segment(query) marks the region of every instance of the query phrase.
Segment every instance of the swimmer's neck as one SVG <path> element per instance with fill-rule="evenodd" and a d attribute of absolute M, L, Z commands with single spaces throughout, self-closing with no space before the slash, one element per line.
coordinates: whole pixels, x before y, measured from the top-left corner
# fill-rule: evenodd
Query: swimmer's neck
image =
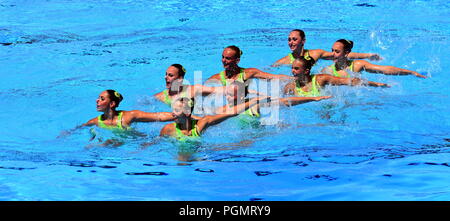
<path fill-rule="evenodd" d="M 227 69 L 225 69 L 225 73 L 227 78 L 232 78 L 236 76 L 240 73 L 241 67 L 240 68 L 237 64 L 236 66 L 231 67 Z"/>
<path fill-rule="evenodd" d="M 345 59 L 343 60 L 339 60 L 334 63 L 336 64 L 334 64 L 337 71 L 346 69 L 346 68 L 350 66 L 351 60 Z"/>
<path fill-rule="evenodd" d="M 304 46 L 300 46 L 302 47 L 299 47 L 293 51 L 292 52 L 292 53 L 294 57 L 294 58 L 298 58 L 304 55 L 305 51 L 304 53 Z"/>
<path fill-rule="evenodd" d="M 113 109 L 109 109 L 105 111 L 102 116 L 103 120 L 113 120 L 115 116 L 119 115 L 118 114 L 118 111 L 117 111 Z"/>

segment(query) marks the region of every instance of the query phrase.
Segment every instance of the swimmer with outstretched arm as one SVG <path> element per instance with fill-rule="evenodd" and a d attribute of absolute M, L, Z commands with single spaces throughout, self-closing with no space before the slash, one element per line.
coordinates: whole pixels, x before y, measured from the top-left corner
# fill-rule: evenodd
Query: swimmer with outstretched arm
<path fill-rule="evenodd" d="M 174 115 L 170 112 L 158 112 L 154 113 L 150 112 L 146 112 L 138 110 L 126 111 L 120 110 L 116 110 L 123 98 L 121 94 L 114 90 L 106 90 L 101 92 L 99 96 L 96 101 L 97 107 L 97 112 L 102 112 L 104 113 L 75 128 L 69 131 L 65 131 L 59 137 L 70 134 L 73 131 L 84 127 L 93 126 L 97 126 L 101 128 L 108 129 L 116 131 L 125 131 L 130 129 L 130 125 L 134 122 L 142 122 L 171 121 L 175 119 Z"/>
<path fill-rule="evenodd" d="M 306 39 L 304 31 L 299 29 L 293 29 L 290 33 L 288 37 L 288 45 L 292 52 L 275 62 L 272 66 L 274 67 L 282 65 L 288 65 L 293 63 L 296 58 L 303 57 L 307 60 L 311 60 L 313 66 L 317 60 L 320 59 L 332 60 L 334 55 L 330 52 L 320 49 L 316 49 L 310 50 L 304 49 L 304 45 L 306 41 Z M 362 59 L 379 60 L 383 59 L 377 54 L 371 53 L 359 53 L 351 52 L 348 56 L 352 59 Z"/>
<path fill-rule="evenodd" d="M 343 39 L 339 39 L 333 44 L 332 49 L 333 58 L 334 64 L 324 68 L 321 72 L 324 73 L 339 77 L 350 77 L 349 71 L 359 73 L 357 72 L 365 71 L 371 73 L 379 73 L 387 75 L 414 75 L 421 78 L 426 78 L 426 76 L 420 74 L 414 71 L 409 70 L 396 67 L 392 66 L 388 66 L 378 65 L 372 64 L 364 60 L 350 60 L 349 55 L 353 46 L 353 42 L 349 40 Z"/>
<path fill-rule="evenodd" d="M 165 103 L 170 106 L 173 100 L 180 96 L 193 98 L 198 95 L 206 96 L 213 93 L 224 93 L 224 87 L 209 87 L 202 85 L 196 84 L 198 85 L 184 85 L 183 81 L 186 71 L 186 70 L 182 65 L 178 64 L 173 64 L 167 68 L 165 76 L 166 88 L 165 90 L 154 95 L 155 98 Z"/>
<path fill-rule="evenodd" d="M 366 82 L 361 79 L 357 78 L 347 78 L 337 77 L 326 74 L 321 74 L 311 75 L 310 72 L 312 65 L 310 61 L 301 57 L 296 59 L 295 59 L 292 65 L 292 73 L 295 77 L 295 81 L 289 83 L 285 86 L 284 91 L 285 94 L 292 94 L 296 96 L 302 96 L 309 97 L 320 96 L 320 89 L 326 85 L 365 85 L 377 87 L 390 87 L 387 84 L 369 81 Z"/>
<path fill-rule="evenodd" d="M 239 67 L 240 58 L 243 53 L 238 47 L 233 45 L 227 47 L 223 50 L 222 57 L 222 64 L 225 70 L 210 77 L 207 82 L 215 81 L 219 81 L 223 86 L 225 86 L 234 81 L 238 81 L 243 82 L 247 80 L 252 78 L 265 79 L 278 79 L 283 80 L 283 79 L 287 80 L 292 79 L 292 77 L 285 75 L 272 74 L 264 72 L 256 68 L 245 68 Z"/>
<path fill-rule="evenodd" d="M 172 113 L 168 112 L 146 112 L 138 110 L 128 111 L 116 110 L 123 98 L 121 94 L 114 90 L 107 90 L 102 92 L 96 100 L 97 104 L 97 111 L 104 113 L 97 117 L 90 120 L 82 126 L 91 126 L 95 125 L 103 128 L 110 129 L 114 129 L 127 130 L 133 122 L 144 122 L 167 121 L 171 121 L 175 119 Z"/>

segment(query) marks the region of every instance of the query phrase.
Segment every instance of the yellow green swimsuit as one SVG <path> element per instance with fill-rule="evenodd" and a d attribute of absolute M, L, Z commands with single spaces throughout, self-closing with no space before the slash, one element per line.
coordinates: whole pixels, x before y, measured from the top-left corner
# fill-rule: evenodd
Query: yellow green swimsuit
<path fill-rule="evenodd" d="M 307 60 L 312 60 L 312 63 L 314 66 L 315 62 L 314 58 L 311 57 L 309 53 L 309 50 L 306 50 L 305 48 L 303 57 Z M 292 64 L 294 62 L 295 58 L 292 53 L 289 53 L 288 55 L 290 59 L 290 64 Z"/>
<path fill-rule="evenodd" d="M 123 127 L 122 123 L 122 119 L 123 113 L 124 112 L 120 111 L 117 118 L 117 125 L 115 126 L 106 125 L 102 119 L 102 115 L 99 115 L 97 119 L 98 119 L 98 127 L 111 130 L 125 130 L 128 128 Z"/>
<path fill-rule="evenodd" d="M 175 127 L 176 133 L 176 139 L 181 140 L 179 141 L 183 141 L 185 140 L 189 137 L 191 137 L 195 138 L 200 137 L 200 134 L 197 129 L 197 120 L 192 119 L 192 127 L 190 131 L 190 134 L 192 135 L 187 135 L 183 134 L 177 123 L 173 123 Z"/>
<path fill-rule="evenodd" d="M 313 75 L 312 79 L 312 83 L 311 90 L 309 91 L 303 91 L 301 87 L 299 86 L 297 82 L 296 81 L 295 91 L 296 91 L 298 96 L 303 97 L 315 97 L 320 96 L 320 84 L 319 86 L 316 80 L 316 75 Z"/>
<path fill-rule="evenodd" d="M 97 126 L 104 129 L 108 130 L 113 133 L 112 134 L 112 138 L 109 134 L 107 139 L 113 140 L 117 142 L 127 142 L 130 138 L 134 139 L 141 138 L 142 134 L 130 127 L 124 126 L 122 123 L 123 115 L 123 111 L 119 111 L 118 114 L 117 120 L 117 124 L 114 126 L 110 125 L 106 125 L 104 121 L 102 119 L 102 115 L 99 115 L 97 118 L 98 121 Z M 99 135 L 101 136 L 106 135 L 102 133 L 98 133 L 94 128 L 91 128 L 90 131 L 91 139 L 93 139 Z"/>
<path fill-rule="evenodd" d="M 244 80 L 245 75 L 245 71 L 244 70 L 246 69 L 242 68 L 241 67 L 240 72 L 238 78 L 237 77 L 236 81 L 240 81 L 240 82 L 244 83 L 245 79 Z M 220 74 L 220 79 L 223 86 L 227 86 L 228 84 L 227 79 L 225 77 L 225 71 L 221 71 Z"/>
<path fill-rule="evenodd" d="M 351 77 L 347 72 L 347 76 L 344 76 L 338 73 L 337 69 L 336 71 L 336 66 L 337 65 L 333 64 L 328 67 L 330 67 L 332 71 L 332 75 L 338 77 L 344 77 L 349 78 Z M 350 65 L 343 70 L 351 70 L 349 71 L 353 72 L 353 66 L 354 62 L 352 60 L 350 64 Z"/>

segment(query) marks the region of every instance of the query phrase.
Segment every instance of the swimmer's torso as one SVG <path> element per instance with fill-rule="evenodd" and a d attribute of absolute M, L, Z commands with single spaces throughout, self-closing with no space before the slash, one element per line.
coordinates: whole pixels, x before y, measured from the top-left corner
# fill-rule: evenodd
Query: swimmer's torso
<path fill-rule="evenodd" d="M 194 138 L 200 137 L 200 134 L 197 128 L 197 123 L 198 121 L 194 119 L 193 118 L 191 122 L 192 128 L 189 130 L 188 130 L 187 134 L 183 132 L 180 128 L 180 127 L 177 123 L 173 123 L 175 130 L 175 137 L 179 140 L 184 140 L 189 137 L 196 137 Z"/>
<path fill-rule="evenodd" d="M 313 74 L 311 83 L 312 84 L 301 87 L 300 86 L 296 81 L 295 84 L 295 95 L 302 97 L 313 97 L 320 96 L 320 86 L 317 82 L 316 79 L 316 75 L 314 75 Z"/>
<path fill-rule="evenodd" d="M 117 125 L 110 125 L 104 124 L 106 123 L 102 120 L 102 116 L 104 115 L 100 115 L 97 117 L 97 121 L 98 127 L 111 130 L 125 130 L 128 128 L 122 125 L 123 111 L 120 111 L 117 117 L 116 124 Z"/>

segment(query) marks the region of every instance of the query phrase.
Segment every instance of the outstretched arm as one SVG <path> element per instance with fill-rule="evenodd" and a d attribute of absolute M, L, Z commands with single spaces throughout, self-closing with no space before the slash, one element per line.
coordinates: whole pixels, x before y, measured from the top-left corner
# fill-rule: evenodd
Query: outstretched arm
<path fill-rule="evenodd" d="M 383 58 L 379 55 L 375 53 L 363 53 L 351 52 L 348 54 L 348 58 L 351 59 L 361 59 L 378 60 L 382 60 Z M 333 58 L 333 53 L 331 52 L 325 51 L 321 49 L 314 50 L 317 51 L 320 53 L 320 57 L 319 58 L 327 60 L 332 60 Z"/>
<path fill-rule="evenodd" d="M 255 68 L 249 68 L 245 70 L 248 71 L 249 74 L 248 74 L 246 79 L 253 78 L 266 79 L 270 80 L 271 79 L 277 79 L 284 80 L 295 79 L 293 78 L 295 77 L 281 74 L 271 74 L 260 70 Z"/>
<path fill-rule="evenodd" d="M 131 118 L 130 124 L 132 122 L 148 122 L 163 121 L 161 122 L 167 121 L 171 121 L 175 119 L 175 116 L 170 112 L 146 112 L 138 110 L 132 110 L 134 111 L 129 111 Z"/>
<path fill-rule="evenodd" d="M 356 78 L 352 78 L 352 82 L 351 85 L 365 85 L 375 87 L 391 87 L 388 84 L 376 82 L 370 81 L 362 81 L 362 79 Z"/>
<path fill-rule="evenodd" d="M 79 125 L 72 129 L 66 130 L 61 132 L 56 138 L 62 138 L 70 135 L 76 131 L 82 128 L 90 126 L 93 126 L 97 124 L 97 118 L 94 118 L 81 125 Z"/>
<path fill-rule="evenodd" d="M 373 60 L 377 61 L 382 60 L 384 59 L 379 55 L 375 53 L 360 53 L 352 52 L 348 54 L 348 58 L 351 59 L 366 59 Z"/>
<path fill-rule="evenodd" d="M 414 71 L 409 70 L 396 67 L 392 66 L 385 66 L 372 64 L 366 61 L 360 60 L 358 60 L 358 65 L 362 67 L 360 69 L 364 70 L 370 73 L 381 73 L 387 75 L 414 75 L 418 77 L 425 78 L 427 77 Z"/>
<path fill-rule="evenodd" d="M 154 97 L 155 98 L 159 100 L 160 101 L 164 102 L 164 93 L 162 92 L 158 92 L 160 93 L 157 93 L 153 95 Z"/>
<path fill-rule="evenodd" d="M 273 64 L 270 66 L 274 67 L 278 67 L 282 65 L 286 65 L 290 64 L 290 60 L 289 56 L 286 56 L 282 58 L 277 61 Z"/>
<path fill-rule="evenodd" d="M 218 73 L 216 74 L 215 74 L 208 78 L 205 82 L 205 84 L 208 83 L 220 83 L 220 74 Z"/>
<path fill-rule="evenodd" d="M 365 85 L 377 87 L 390 87 L 389 85 L 382 83 L 375 82 L 371 81 L 364 82 L 362 79 L 358 78 L 347 78 L 337 77 L 329 75 L 324 74 L 321 74 L 317 75 L 316 79 L 319 85 L 324 86 L 328 84 L 333 85 L 353 85 L 351 86 L 359 85 Z"/>
<path fill-rule="evenodd" d="M 260 96 L 267 96 L 267 94 L 265 94 L 256 90 L 249 89 L 248 92 L 250 94 L 254 94 Z"/>
<path fill-rule="evenodd" d="M 205 96 L 209 95 L 213 93 L 219 93 L 224 94 L 226 89 L 226 86 L 214 87 L 210 87 L 198 84 L 197 85 L 193 85 L 192 87 L 195 95 L 200 95 Z"/>

